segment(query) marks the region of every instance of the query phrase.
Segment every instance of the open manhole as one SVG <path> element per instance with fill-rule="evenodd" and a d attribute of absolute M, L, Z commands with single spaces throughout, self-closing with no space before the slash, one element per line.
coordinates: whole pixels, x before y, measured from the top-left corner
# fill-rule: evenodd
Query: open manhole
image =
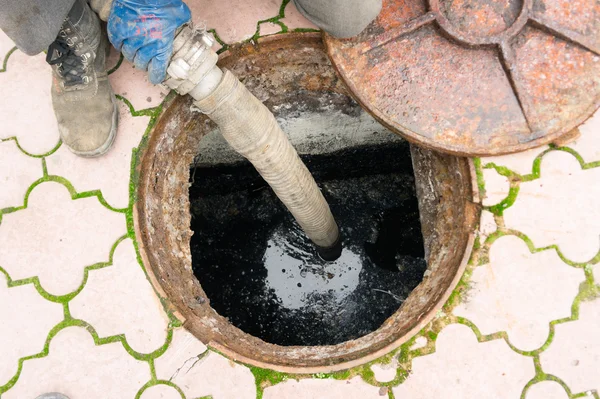
<path fill-rule="evenodd" d="M 175 97 L 167 103 L 141 154 L 135 218 L 141 253 L 156 288 L 163 293 L 186 328 L 210 346 L 241 362 L 286 372 L 307 373 L 335 371 L 368 362 L 402 345 L 434 317 L 460 279 L 472 248 L 474 227 L 479 216 L 470 161 L 411 146 L 377 123 L 353 101 L 327 59 L 319 34 L 292 34 L 273 37 L 229 51 L 221 57 L 220 66 L 231 70 L 276 116 L 320 185 L 340 226 L 344 239 L 344 251 L 338 261 L 327 263 L 320 260 L 291 217 L 252 167 L 227 147 L 212 122 L 195 110 L 189 97 Z"/>

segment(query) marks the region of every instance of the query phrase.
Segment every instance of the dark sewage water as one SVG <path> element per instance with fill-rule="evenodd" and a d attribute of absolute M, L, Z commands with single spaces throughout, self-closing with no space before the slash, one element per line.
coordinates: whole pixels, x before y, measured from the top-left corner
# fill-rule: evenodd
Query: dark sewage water
<path fill-rule="evenodd" d="M 350 149 L 323 155 L 307 155 L 302 158 L 321 188 L 340 227 L 344 248 L 340 259 L 328 263 L 320 259 L 311 243 L 266 183 L 249 163 L 241 162 L 233 165 L 193 168 L 190 192 L 193 234 L 191 245 L 194 272 L 206 293 L 213 309 L 243 331 L 270 343 L 282 345 L 332 345 L 363 336 L 375 330 L 400 307 L 407 296 L 422 280 L 426 267 L 413 172 L 408 144 L 401 142 L 391 145 Z"/>

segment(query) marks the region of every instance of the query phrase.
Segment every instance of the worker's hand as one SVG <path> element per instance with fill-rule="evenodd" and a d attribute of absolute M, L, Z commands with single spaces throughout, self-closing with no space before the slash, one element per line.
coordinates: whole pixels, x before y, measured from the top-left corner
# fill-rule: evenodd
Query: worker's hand
<path fill-rule="evenodd" d="M 154 84 L 162 83 L 166 76 L 166 72 L 173 49 L 173 42 L 176 30 L 191 19 L 191 14 L 187 5 L 180 0 L 114 0 L 108 22 L 108 31 L 109 39 L 116 49 L 122 52 L 125 58 L 133 63 L 139 69 L 148 70 L 149 80 Z"/>

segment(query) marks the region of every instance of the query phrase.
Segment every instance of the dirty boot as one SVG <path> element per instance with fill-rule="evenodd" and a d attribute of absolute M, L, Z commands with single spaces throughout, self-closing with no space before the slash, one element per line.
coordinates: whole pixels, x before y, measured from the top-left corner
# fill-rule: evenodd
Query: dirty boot
<path fill-rule="evenodd" d="M 56 39 L 49 47 L 46 60 L 53 68 L 52 100 L 62 142 L 75 154 L 84 157 L 100 156 L 108 151 L 116 137 L 118 111 L 115 98 L 108 80 L 105 64 L 108 42 L 106 35 L 101 32 L 99 19 L 84 0 L 77 0 L 64 22 Z"/>
<path fill-rule="evenodd" d="M 55 393 L 49 393 L 43 394 L 37 397 L 36 399 L 69 399 L 68 397 L 59 393 L 53 392 Z"/>

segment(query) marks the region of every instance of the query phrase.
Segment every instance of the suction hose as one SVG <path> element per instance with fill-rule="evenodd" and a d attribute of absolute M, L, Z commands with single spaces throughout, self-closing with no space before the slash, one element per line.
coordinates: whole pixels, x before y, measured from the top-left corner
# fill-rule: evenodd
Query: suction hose
<path fill-rule="evenodd" d="M 314 242 L 321 257 L 326 260 L 335 260 L 341 255 L 341 246 L 339 230 L 328 205 L 312 176 L 279 126 L 272 113 L 228 70 L 222 71 L 216 64 L 219 56 L 212 49 L 213 40 L 205 31 L 186 26 L 177 35 L 174 45 L 174 52 L 168 70 L 169 77 L 164 83 L 182 95 L 189 94 L 196 100 L 194 104 L 218 125 L 223 136 L 233 149 L 250 161 L 294 217 L 309 238 Z"/>

